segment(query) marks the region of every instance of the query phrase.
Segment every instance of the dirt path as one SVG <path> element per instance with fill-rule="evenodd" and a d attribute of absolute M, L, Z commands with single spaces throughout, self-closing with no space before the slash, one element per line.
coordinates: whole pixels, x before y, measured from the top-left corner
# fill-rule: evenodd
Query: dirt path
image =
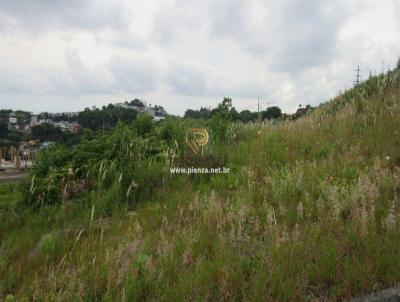
<path fill-rule="evenodd" d="M 395 302 L 400 301 L 400 285 L 380 291 L 359 297 L 351 300 L 350 302 Z"/>

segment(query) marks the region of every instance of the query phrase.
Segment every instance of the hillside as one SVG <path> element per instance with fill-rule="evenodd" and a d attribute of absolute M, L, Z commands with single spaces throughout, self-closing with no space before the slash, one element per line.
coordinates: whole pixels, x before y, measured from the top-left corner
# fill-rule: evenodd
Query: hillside
<path fill-rule="evenodd" d="M 206 121 L 167 119 L 157 128 L 144 117 L 138 118 L 132 126 L 119 124 L 114 131 L 89 140 L 84 140 L 74 149 L 58 146 L 43 155 L 25 181 L 18 186 L 4 185 L 0 187 L 0 299 L 12 294 L 18 300 L 69 301 L 170 301 L 203 300 L 276 301 L 343 300 L 396 284 L 400 281 L 400 221 L 400 69 L 374 77 L 297 120 L 263 124 L 230 124 L 220 119 Z M 199 164 L 230 167 L 230 174 L 206 175 L 170 175 L 169 167 L 188 163 L 184 141 L 187 128 L 206 126 L 210 131 L 211 143 Z"/>

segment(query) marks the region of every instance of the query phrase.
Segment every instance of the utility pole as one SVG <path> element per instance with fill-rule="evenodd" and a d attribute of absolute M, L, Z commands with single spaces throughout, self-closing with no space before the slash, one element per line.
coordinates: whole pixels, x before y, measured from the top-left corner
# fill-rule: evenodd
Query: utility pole
<path fill-rule="evenodd" d="M 258 96 L 258 120 L 260 121 L 261 120 L 260 109 L 260 99 Z"/>
<path fill-rule="evenodd" d="M 354 81 L 354 85 L 358 85 L 359 84 L 360 76 L 360 70 L 361 72 L 359 65 L 355 71 L 356 71 L 356 80 Z"/>

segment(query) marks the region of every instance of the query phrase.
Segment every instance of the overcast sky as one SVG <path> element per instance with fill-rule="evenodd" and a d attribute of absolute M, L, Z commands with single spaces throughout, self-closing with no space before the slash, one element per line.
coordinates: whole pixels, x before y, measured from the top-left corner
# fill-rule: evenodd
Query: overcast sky
<path fill-rule="evenodd" d="M 257 96 L 265 107 L 275 105 L 291 113 L 301 104 L 316 105 L 331 98 L 337 91 L 353 85 L 354 71 L 358 64 L 362 70 L 362 79 L 368 78 L 369 71 L 379 72 L 395 65 L 400 54 L 400 0 L 394 0 L 225 0 L 125 1 L 103 0 L 0 0 L 0 108 L 22 109 L 37 112 L 77 111 L 93 105 L 100 105 L 139 98 L 151 104 L 163 105 L 169 113 L 182 114 L 188 108 L 198 108 L 202 106 L 213 106 L 225 96 L 232 98 L 234 106 L 240 111 L 244 109 L 257 110 Z"/>

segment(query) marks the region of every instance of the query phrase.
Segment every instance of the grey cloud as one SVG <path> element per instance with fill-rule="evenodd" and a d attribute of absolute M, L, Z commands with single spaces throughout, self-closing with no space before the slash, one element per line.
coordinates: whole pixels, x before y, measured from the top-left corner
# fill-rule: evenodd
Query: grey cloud
<path fill-rule="evenodd" d="M 11 67 L 12 68 L 0 68 L 0 93 L 5 94 L 38 94 L 48 92 L 51 88 L 49 83 L 47 79 L 47 70 L 39 69 L 29 71 Z"/>
<path fill-rule="evenodd" d="M 107 65 L 91 67 L 84 65 L 75 52 L 66 54 L 67 69 L 43 68 L 32 68 L 23 72 L 16 70 L 0 71 L 0 93 L 6 94 L 10 93 L 23 94 L 49 94 L 61 96 L 75 97 L 83 95 L 100 94 L 127 93 L 138 94 L 150 92 L 155 90 L 157 77 L 159 72 L 153 63 L 148 60 L 141 60 L 129 58 L 113 58 Z"/>
<path fill-rule="evenodd" d="M 236 77 L 236 80 L 232 79 L 233 74 L 230 76 L 226 74 L 218 72 L 217 70 L 208 69 L 188 63 L 186 64 L 174 62 L 170 66 L 165 78 L 166 82 L 172 89 L 174 93 L 190 96 L 217 97 L 232 95 L 239 97 L 246 97 L 255 98 L 258 96 L 267 94 L 270 88 L 269 86 L 261 83 L 254 79 L 244 79 L 240 77 Z"/>
<path fill-rule="evenodd" d="M 205 6 L 207 9 L 208 16 L 210 19 L 210 34 L 219 37 L 228 37 L 232 36 L 236 37 L 241 38 L 247 34 L 248 30 L 246 22 L 248 17 L 247 6 L 248 2 L 243 1 L 239 0 L 225 0 L 221 1 L 209 1 Z"/>
<path fill-rule="evenodd" d="M 156 85 L 158 70 L 156 66 L 152 62 L 145 60 L 139 60 L 135 61 L 123 60 L 119 59 L 112 62 L 110 66 L 110 69 L 114 77 L 114 81 L 113 88 L 117 91 L 123 92 L 140 93 L 144 93 L 153 91 L 156 87 Z"/>
<path fill-rule="evenodd" d="M 109 93 L 112 89 L 112 76 L 107 68 L 99 67 L 91 67 L 85 66 L 75 52 L 67 53 L 66 59 L 68 68 L 66 71 L 54 70 L 48 71 L 50 84 L 51 82 L 52 93 L 59 95 L 77 96 L 83 94 L 96 94 Z"/>
<path fill-rule="evenodd" d="M 153 33 L 160 43 L 170 43 L 185 35 L 191 35 L 195 32 L 205 30 L 214 37 L 221 38 L 233 35 L 239 36 L 246 30 L 244 22 L 245 22 L 246 5 L 248 2 L 241 0 L 221 0 L 217 1 L 211 0 L 198 1 L 192 0 L 172 0 L 159 7 L 156 17 L 154 19 L 154 24 Z"/>
<path fill-rule="evenodd" d="M 153 91 L 156 87 L 157 77 L 160 72 L 155 64 L 150 59 L 142 60 L 125 59 L 119 58 L 120 59 L 115 59 L 111 62 L 109 67 L 112 74 L 114 78 L 113 89 L 118 92 L 145 93 Z"/>
<path fill-rule="evenodd" d="M 272 1 L 265 2 L 259 1 L 226 0 L 216 1 L 203 1 L 199 3 L 191 3 L 190 8 L 185 1 L 178 0 L 173 3 L 171 11 L 175 12 L 181 12 L 182 17 L 164 14 L 160 21 L 156 21 L 154 31 L 162 36 L 160 43 L 164 44 L 168 41 L 175 41 L 178 36 L 193 32 L 199 28 L 199 22 L 207 29 L 210 37 L 220 39 L 229 39 L 236 42 L 237 46 L 247 51 L 250 56 L 256 55 L 266 62 L 271 70 L 277 72 L 302 72 L 308 69 L 328 63 L 337 46 L 337 35 L 349 12 L 345 8 L 342 0 L 333 3 L 327 0 L 294 1 L 290 0 Z M 254 24 L 254 14 L 262 14 L 262 23 Z M 258 12 L 251 9 L 253 4 L 259 4 Z M 186 16 L 197 15 L 202 18 L 193 17 L 189 23 Z"/>
<path fill-rule="evenodd" d="M 300 1 L 283 0 L 278 2 L 269 2 L 259 9 L 264 10 L 263 15 L 262 24 L 253 25 L 252 21 L 252 12 L 244 7 L 242 1 L 234 6 L 230 5 L 229 13 L 226 20 L 214 24 L 214 31 L 223 32 L 229 37 L 235 39 L 239 46 L 244 47 L 252 55 L 256 55 L 265 58 L 270 68 L 276 72 L 287 72 L 292 73 L 301 72 L 328 62 L 336 48 L 337 34 L 340 29 L 345 14 L 340 11 L 340 0 L 334 9 L 328 6 L 330 2 L 324 0 Z M 234 15 L 233 20 L 229 20 L 229 15 Z M 220 28 L 226 25 L 225 32 Z M 337 12 L 339 9 L 340 16 Z"/>
<path fill-rule="evenodd" d="M 277 33 L 278 42 L 271 57 L 270 61 L 270 65 L 275 71 L 294 72 L 302 71 L 328 63 L 335 51 L 337 46 L 337 36 L 344 18 L 344 14 L 337 16 L 337 10 L 341 7 L 330 8 L 327 1 L 314 0 L 308 1 L 306 6 L 298 1 L 286 1 L 282 9 L 281 15 L 285 14 L 286 18 L 282 25 L 278 28 Z"/>
<path fill-rule="evenodd" d="M 195 95 L 205 95 L 207 92 L 207 85 L 206 80 L 207 76 L 206 72 L 200 70 L 194 67 L 189 65 L 179 64 L 175 63 L 173 67 L 169 71 L 166 76 L 166 81 L 173 89 L 175 93 L 194 96 Z"/>
<path fill-rule="evenodd" d="M 72 66 L 67 73 L 56 74 L 51 80 L 57 94 L 67 93 L 79 95 L 80 94 L 101 94 L 124 93 L 140 94 L 153 91 L 156 87 L 156 80 L 158 71 L 154 64 L 147 60 L 142 60 L 130 58 L 114 58 L 107 64 L 103 66 L 93 67 L 86 67 L 75 54 L 68 56 L 69 66 Z"/>
<path fill-rule="evenodd" d="M 0 7 L 0 14 L 7 19 L 3 19 L 3 30 L 10 28 L 21 27 L 29 31 L 46 31 L 66 29 L 85 29 L 89 30 L 109 28 L 116 29 L 121 29 L 129 24 L 128 16 L 122 5 L 114 1 L 102 1 L 102 2 L 91 0 L 86 1 L 76 0 L 40 0 L 36 1 L 28 0 L 2 0 Z"/>

